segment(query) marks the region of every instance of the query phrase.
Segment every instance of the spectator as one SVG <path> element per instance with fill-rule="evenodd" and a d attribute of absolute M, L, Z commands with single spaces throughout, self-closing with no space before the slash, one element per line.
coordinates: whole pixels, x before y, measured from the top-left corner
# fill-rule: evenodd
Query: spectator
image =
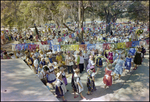
<path fill-rule="evenodd" d="M 73 63 L 73 58 L 68 50 L 68 53 L 65 58 L 65 63 L 68 67 L 68 74 L 73 73 L 73 67 L 72 69 Z"/>
<path fill-rule="evenodd" d="M 39 66 L 38 60 L 35 55 L 34 57 L 33 55 L 34 64 L 35 70 L 36 68 L 36 73 L 38 73 L 38 64 Z"/>
<path fill-rule="evenodd" d="M 46 65 L 45 59 L 43 58 L 41 58 L 40 64 L 42 64 L 42 66 Z"/>
<path fill-rule="evenodd" d="M 80 54 L 80 60 L 79 65 L 80 73 L 82 73 L 84 69 L 84 59 L 81 51 Z"/>
<path fill-rule="evenodd" d="M 86 70 L 87 66 L 89 57 L 89 53 L 88 55 L 87 51 L 86 49 L 84 55 L 83 53 L 84 57 L 84 67 Z"/>
<path fill-rule="evenodd" d="M 61 57 L 60 52 L 58 52 L 58 56 L 57 54 L 56 59 L 57 63 L 61 63 L 62 61 L 62 55 Z"/>
<path fill-rule="evenodd" d="M 9 56 L 5 50 L 3 57 L 3 59 L 11 59 L 10 54 Z"/>

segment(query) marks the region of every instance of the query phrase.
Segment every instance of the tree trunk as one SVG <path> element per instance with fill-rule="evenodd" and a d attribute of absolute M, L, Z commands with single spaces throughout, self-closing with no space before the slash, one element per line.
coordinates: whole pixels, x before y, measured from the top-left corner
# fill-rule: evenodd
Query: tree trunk
<path fill-rule="evenodd" d="M 59 23 L 56 21 L 57 26 L 59 26 Z"/>
<path fill-rule="evenodd" d="M 111 28 L 111 23 L 110 25 L 111 19 L 111 15 L 108 15 L 106 19 L 106 35 L 109 31 L 110 34 Z"/>
<path fill-rule="evenodd" d="M 84 18 L 84 10 L 83 1 L 79 1 L 79 13 L 78 11 L 79 15 L 79 29 L 81 29 L 80 34 L 78 34 L 80 44 L 83 40 L 83 36 L 84 30 L 83 32 L 81 28 L 83 28 L 84 24 L 83 26 Z M 82 10 L 81 8 L 82 6 Z"/>
<path fill-rule="evenodd" d="M 83 0 L 81 3 L 82 8 L 81 11 L 82 9 L 81 13 L 82 11 L 81 15 L 82 19 L 81 24 L 81 28 L 83 28 L 84 24 L 83 26 L 84 18 L 84 11 Z M 79 42 L 80 40 L 80 44 L 81 43 L 83 39 L 83 35 L 84 31 L 82 30 L 80 35 L 81 35 Z"/>
<path fill-rule="evenodd" d="M 113 25 L 114 28 L 115 26 L 114 22 L 115 24 L 117 20 L 117 17 L 113 17 L 112 19 Z"/>
<path fill-rule="evenodd" d="M 81 27 L 81 23 L 80 25 L 81 19 L 81 1 L 79 0 L 78 2 L 79 6 L 78 11 L 78 19 L 79 17 L 78 25 L 79 30 Z"/>

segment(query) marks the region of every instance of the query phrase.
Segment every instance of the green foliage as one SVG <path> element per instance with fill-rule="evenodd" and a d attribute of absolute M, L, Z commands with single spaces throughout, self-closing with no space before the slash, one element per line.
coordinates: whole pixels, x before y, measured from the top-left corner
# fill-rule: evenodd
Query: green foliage
<path fill-rule="evenodd" d="M 59 24 L 63 24 L 70 17 L 73 22 L 78 20 L 78 9 L 79 9 L 78 5 L 78 1 L 1 1 L 1 17 L 2 25 L 7 26 L 13 27 L 13 26 L 21 28 L 26 28 L 30 25 L 33 25 L 34 23 L 42 25 L 51 20 L 55 21 L 55 23 Z M 84 11 L 84 14 L 81 13 L 81 16 L 84 15 L 83 21 L 86 18 L 92 18 L 92 19 L 100 17 L 103 20 L 109 22 L 113 20 L 116 21 L 118 17 L 119 18 L 124 18 L 129 17 L 129 19 L 134 20 L 144 21 L 144 22 L 149 20 L 149 1 L 81 1 L 81 11 Z"/>
<path fill-rule="evenodd" d="M 135 12 L 130 12 L 126 15 L 128 16 L 130 20 L 136 20 L 143 21 L 144 22 L 149 20 L 149 7 L 148 3 L 149 5 L 149 1 L 137 1 L 139 2 L 135 2 L 127 8 L 129 12 L 130 11 L 134 11 Z"/>

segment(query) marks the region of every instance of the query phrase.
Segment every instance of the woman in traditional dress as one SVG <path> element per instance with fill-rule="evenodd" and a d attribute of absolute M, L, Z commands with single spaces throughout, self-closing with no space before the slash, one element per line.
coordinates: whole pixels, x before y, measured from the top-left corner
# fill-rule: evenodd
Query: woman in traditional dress
<path fill-rule="evenodd" d="M 53 82 L 56 81 L 56 77 L 53 66 L 51 63 L 48 65 L 49 69 L 47 72 L 46 78 L 47 76 L 47 82 L 51 84 L 55 90 L 55 88 Z"/>
<path fill-rule="evenodd" d="M 82 92 L 84 89 L 80 79 L 80 74 L 79 76 L 80 71 L 79 68 L 77 68 L 73 71 L 76 73 L 73 74 L 72 81 L 72 85 L 74 92 L 74 98 L 75 98 L 79 97 L 76 95 L 76 91 L 79 95 L 80 93 L 80 97 L 83 99 L 85 99 L 85 98 L 82 94 Z"/>
<path fill-rule="evenodd" d="M 108 53 L 108 56 L 107 57 L 109 61 L 109 63 L 113 63 L 113 52 L 111 48 L 110 49 Z"/>
<path fill-rule="evenodd" d="M 46 76 L 46 72 L 49 70 L 47 66 L 44 66 L 38 74 L 39 79 L 44 83 L 46 82 L 47 84 Z"/>
<path fill-rule="evenodd" d="M 131 67 L 133 63 L 133 59 L 131 57 L 129 53 L 128 56 L 126 58 L 125 64 L 126 70 L 128 70 L 130 72 Z"/>
<path fill-rule="evenodd" d="M 113 79 L 115 80 L 115 77 L 117 73 L 119 76 L 119 80 L 121 76 L 121 73 L 122 75 L 124 68 L 125 70 L 125 65 L 124 56 L 120 56 L 122 57 L 119 59 L 118 58 L 120 57 L 118 56 L 119 57 L 115 60 L 113 64 L 115 64 L 116 63 L 114 71 Z"/>
<path fill-rule="evenodd" d="M 138 49 L 135 55 L 134 60 L 135 68 L 132 70 L 136 70 L 137 68 L 137 66 L 142 64 L 142 57 L 141 48 L 138 48 Z"/>
<path fill-rule="evenodd" d="M 68 85 L 67 80 L 64 70 L 66 70 L 62 67 L 59 67 L 60 72 L 62 72 L 62 78 L 65 84 L 66 87 L 67 83 Z M 68 89 L 67 91 L 69 91 Z"/>
<path fill-rule="evenodd" d="M 67 101 L 64 97 L 65 93 L 67 92 L 65 84 L 63 81 L 62 77 L 62 73 L 60 72 L 58 73 L 57 74 L 57 79 L 55 92 L 57 96 L 57 98 L 58 98 L 62 97 L 63 101 Z"/>
<path fill-rule="evenodd" d="M 44 54 L 42 50 L 39 51 L 39 56 L 40 58 L 44 58 Z"/>
<path fill-rule="evenodd" d="M 41 58 L 40 64 L 42 64 L 42 66 L 46 65 L 46 62 L 44 58 Z"/>
<path fill-rule="evenodd" d="M 107 59 L 106 60 L 108 59 L 106 58 L 103 56 L 102 57 L 102 52 L 100 50 L 99 53 L 96 57 L 95 60 L 97 69 L 96 73 L 98 73 L 98 72 L 103 66 L 103 59 Z"/>
<path fill-rule="evenodd" d="M 96 91 L 95 82 L 95 80 L 94 75 L 95 77 L 94 68 L 92 67 L 90 67 L 87 71 L 88 74 L 87 85 L 88 90 L 87 95 L 91 95 L 91 92 Z"/>
<path fill-rule="evenodd" d="M 142 44 L 141 47 L 142 48 L 141 52 L 143 55 L 142 57 L 143 59 L 146 52 L 146 50 Z"/>
<path fill-rule="evenodd" d="M 49 58 L 49 63 L 53 63 L 52 52 L 50 55 L 49 53 L 49 57 L 48 60 Z"/>
<path fill-rule="evenodd" d="M 110 63 L 105 69 L 105 74 L 103 80 L 104 85 L 105 83 L 105 90 L 107 86 L 111 86 L 112 84 L 112 76 L 113 74 L 111 68 L 112 70 L 112 65 Z"/>
<path fill-rule="evenodd" d="M 79 65 L 80 73 L 82 73 L 84 69 L 84 59 L 81 51 L 80 54 L 80 60 Z"/>
<path fill-rule="evenodd" d="M 95 61 L 93 55 L 91 55 L 89 61 L 88 60 L 87 70 L 91 68 L 94 68 L 93 72 L 94 71 L 95 73 Z"/>

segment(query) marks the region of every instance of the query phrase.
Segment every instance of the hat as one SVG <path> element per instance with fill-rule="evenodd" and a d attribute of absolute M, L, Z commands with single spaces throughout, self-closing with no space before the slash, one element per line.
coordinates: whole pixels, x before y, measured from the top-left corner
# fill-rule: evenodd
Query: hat
<path fill-rule="evenodd" d="M 60 72 L 58 74 L 57 72 L 57 77 L 58 79 L 61 74 L 61 72 Z"/>
<path fill-rule="evenodd" d="M 57 62 L 54 62 L 54 65 L 57 65 Z"/>
<path fill-rule="evenodd" d="M 48 67 L 54 66 L 50 63 L 49 62 Z"/>

